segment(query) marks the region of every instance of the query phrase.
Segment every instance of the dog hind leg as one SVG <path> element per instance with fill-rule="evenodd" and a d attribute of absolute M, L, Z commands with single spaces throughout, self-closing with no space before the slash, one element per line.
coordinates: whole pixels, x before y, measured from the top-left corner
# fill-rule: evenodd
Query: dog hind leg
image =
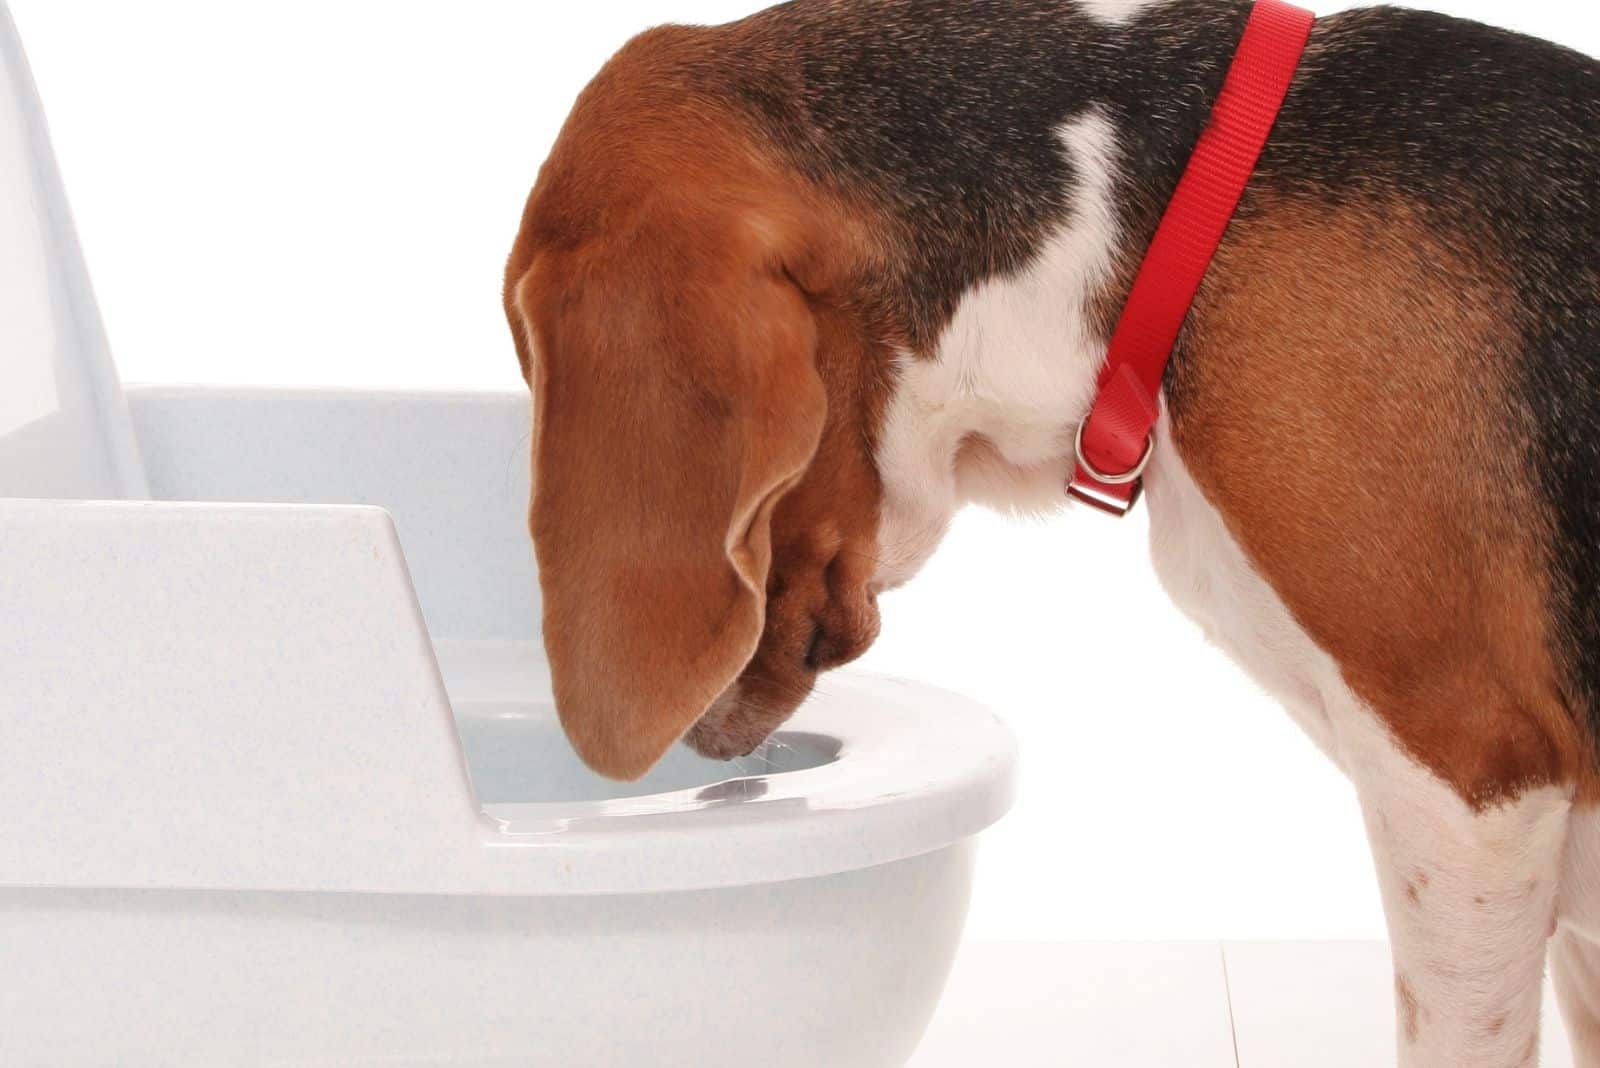
<path fill-rule="evenodd" d="M 1600 1068 L 1600 946 L 1578 931 L 1563 927 L 1552 942 L 1551 963 L 1563 1018 L 1572 1045 L 1575 1068 Z"/>
<path fill-rule="evenodd" d="M 1346 753 L 1362 804 L 1379 878 L 1393 946 L 1400 1064 L 1404 1068 L 1532 1068 L 1537 1065 L 1542 987 L 1547 945 L 1554 926 L 1560 867 L 1572 803 L 1568 791 L 1552 787 L 1533 789 L 1502 803 L 1477 808 L 1399 749 L 1375 723 Z"/>

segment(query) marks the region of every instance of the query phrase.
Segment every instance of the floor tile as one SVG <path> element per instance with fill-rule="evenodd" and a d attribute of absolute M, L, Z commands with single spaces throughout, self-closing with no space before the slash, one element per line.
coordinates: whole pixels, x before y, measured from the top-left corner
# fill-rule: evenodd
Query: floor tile
<path fill-rule="evenodd" d="M 1216 943 L 1137 943 L 1115 944 L 975 942 L 963 947 L 942 1005 L 921 1048 L 907 1068 L 1198 1068 L 1236 1068 L 1219 947 Z"/>

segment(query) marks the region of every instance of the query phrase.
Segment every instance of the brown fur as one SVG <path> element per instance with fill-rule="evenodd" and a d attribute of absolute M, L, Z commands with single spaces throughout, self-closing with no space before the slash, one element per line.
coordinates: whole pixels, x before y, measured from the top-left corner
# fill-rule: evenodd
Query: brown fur
<path fill-rule="evenodd" d="M 535 188 L 507 271 L 506 308 L 535 404 L 533 532 L 545 595 L 545 632 L 561 719 L 580 755 L 600 772 L 627 779 L 642 775 L 743 671 L 741 689 L 756 696 L 695 735 L 701 748 L 721 756 L 761 740 L 808 692 L 817 670 L 857 656 L 877 632 L 876 606 L 869 590 L 880 492 L 870 452 L 888 395 L 886 349 L 865 339 L 886 334 L 842 296 L 873 253 L 858 219 L 771 161 L 733 115 L 676 80 L 714 40 L 695 31 L 664 29 L 634 40 L 584 92 Z"/>
<path fill-rule="evenodd" d="M 1420 1006 L 1408 982 L 1403 976 L 1397 975 L 1395 981 L 1397 1004 L 1400 1016 L 1402 1031 L 1407 1042 L 1414 1044 L 1418 1039 L 1420 1031 Z"/>
<path fill-rule="evenodd" d="M 1354 204 L 1332 212 L 1320 205 L 1286 200 L 1257 204 L 1236 222 L 1198 301 L 1172 393 L 1175 433 L 1185 461 L 1242 546 L 1313 638 L 1336 659 L 1352 689 L 1372 705 L 1406 749 L 1478 807 L 1510 800 L 1532 786 L 1576 782 L 1595 797 L 1584 734 L 1564 701 L 1546 627 L 1548 522 L 1531 490 L 1525 417 L 1509 399 L 1510 301 L 1501 272 L 1480 251 L 1450 247 L 1404 203 Z"/>
<path fill-rule="evenodd" d="M 705 754 L 724 757 L 743 754 L 768 736 L 809 692 L 818 673 L 857 659 L 877 637 L 880 623 L 876 597 L 870 585 L 876 568 L 878 515 L 881 489 L 872 456 L 889 397 L 888 351 L 870 352 L 851 314 L 822 305 L 813 306 L 819 330 L 817 364 L 828 391 L 828 419 L 819 449 L 805 478 L 779 504 L 773 520 L 774 564 L 769 585 L 766 625 L 754 657 L 725 699 L 716 703 L 690 736 L 691 744 Z"/>

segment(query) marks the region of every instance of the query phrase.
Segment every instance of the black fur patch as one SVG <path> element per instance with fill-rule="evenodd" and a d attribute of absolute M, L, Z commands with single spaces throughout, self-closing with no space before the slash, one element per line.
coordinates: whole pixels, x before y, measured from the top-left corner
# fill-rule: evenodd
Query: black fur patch
<path fill-rule="evenodd" d="M 849 196 L 865 196 L 902 224 L 913 243 L 893 297 L 912 329 L 914 348 L 930 346 L 962 295 L 975 282 L 1025 266 L 1068 215 L 1075 180 L 1058 132 L 1062 124 L 1098 106 L 1126 140 L 1124 203 L 1148 205 L 1151 229 L 1200 134 L 1249 12 L 1245 0 L 1196 0 L 1168 5 L 1123 28 L 1094 19 L 1066 0 L 797 0 L 756 15 L 744 24 L 761 43 L 729 86 L 804 174 Z"/>

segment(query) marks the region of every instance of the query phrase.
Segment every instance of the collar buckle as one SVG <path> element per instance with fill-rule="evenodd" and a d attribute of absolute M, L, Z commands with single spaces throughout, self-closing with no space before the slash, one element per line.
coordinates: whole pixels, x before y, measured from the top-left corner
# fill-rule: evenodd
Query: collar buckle
<path fill-rule="evenodd" d="M 1084 446 L 1085 430 L 1090 420 L 1087 416 L 1079 426 L 1075 441 L 1077 470 L 1066 490 L 1071 497 L 1115 517 L 1124 517 L 1133 509 L 1142 494 L 1142 480 L 1155 454 L 1156 435 L 1153 429 L 1147 436 L 1143 454 L 1133 468 L 1121 474 L 1109 474 L 1098 469 L 1087 457 Z"/>

